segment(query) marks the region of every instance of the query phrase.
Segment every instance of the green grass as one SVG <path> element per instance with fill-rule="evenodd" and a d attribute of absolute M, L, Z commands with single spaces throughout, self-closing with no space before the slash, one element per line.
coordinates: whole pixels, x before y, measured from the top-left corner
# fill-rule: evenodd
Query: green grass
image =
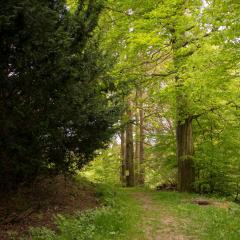
<path fill-rule="evenodd" d="M 31 229 L 30 236 L 32 240 L 104 240 L 108 240 L 133 239 L 137 236 L 138 232 L 135 227 L 139 220 L 141 215 L 141 209 L 137 202 L 127 193 L 120 189 L 115 189 L 109 186 L 99 185 L 98 190 L 96 194 L 102 199 L 103 207 L 77 214 L 73 217 L 67 217 L 60 215 L 56 217 L 56 221 L 58 229 L 57 233 L 45 228 L 39 228 Z"/>
<path fill-rule="evenodd" d="M 143 217 L 156 220 L 151 223 L 153 232 L 162 231 L 169 227 L 164 223 L 163 218 L 168 216 L 174 220 L 174 226 L 172 230 L 172 234 L 183 234 L 183 236 L 192 236 L 196 239 L 205 240 L 240 240 L 240 206 L 233 203 L 227 203 L 229 208 L 221 208 L 215 205 L 201 206 L 192 203 L 192 200 L 200 197 L 195 194 L 186 194 L 174 192 L 158 192 L 137 188 L 129 189 L 113 188 L 109 186 L 102 185 L 98 185 L 97 196 L 103 201 L 103 207 L 76 214 L 74 217 L 57 216 L 56 221 L 58 228 L 57 233 L 45 228 L 35 228 L 30 231 L 31 240 L 125 240 L 144 239 L 144 226 Z M 148 195 L 152 201 L 154 207 L 146 212 L 141 208 L 141 204 L 133 197 L 132 193 L 141 191 L 144 194 Z M 225 203 L 224 200 L 211 198 L 210 200 Z"/>
<path fill-rule="evenodd" d="M 240 209 L 239 205 L 233 203 L 229 203 L 229 208 L 221 208 L 215 205 L 201 206 L 191 203 L 192 199 L 200 196 L 192 194 L 187 194 L 171 192 L 147 192 L 151 195 L 153 200 L 164 207 L 164 211 L 172 215 L 177 222 L 179 227 L 181 231 L 187 235 L 193 236 L 198 239 L 207 240 L 240 240 Z M 213 201 L 217 201 L 224 202 L 220 199 L 210 199 Z"/>

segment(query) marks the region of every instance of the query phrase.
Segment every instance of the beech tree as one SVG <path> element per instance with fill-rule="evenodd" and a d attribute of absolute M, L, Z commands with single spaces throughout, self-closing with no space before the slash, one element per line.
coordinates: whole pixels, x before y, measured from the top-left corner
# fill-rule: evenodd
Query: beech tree
<path fill-rule="evenodd" d="M 238 53 L 239 43 L 238 18 L 239 6 L 232 1 L 184 1 L 180 0 L 168 1 L 132 1 L 121 1 L 109 2 L 108 12 L 111 16 L 108 34 L 110 40 L 109 49 L 114 45 L 112 51 L 117 55 L 112 75 L 118 82 L 118 87 L 125 95 L 134 94 L 136 83 L 140 83 L 146 95 L 144 99 L 144 106 L 139 108 L 144 110 L 145 159 L 147 182 L 150 176 L 163 181 L 176 182 L 180 191 L 209 191 L 209 189 L 226 189 L 225 185 L 218 180 L 220 175 L 227 179 L 227 171 L 231 176 L 231 181 L 235 181 L 234 174 L 230 174 L 230 169 L 226 166 L 236 166 L 234 156 L 238 156 L 237 150 L 233 155 L 227 153 L 233 143 L 227 144 L 231 137 L 226 135 L 226 122 L 228 122 L 229 133 L 232 132 L 229 128 L 235 129 L 234 137 L 238 135 L 237 118 L 239 107 L 237 96 L 238 68 L 239 57 Z M 225 135 L 225 141 L 221 146 L 226 154 L 216 154 L 217 147 Z M 141 122 L 137 115 L 135 121 Z M 139 155 L 135 156 L 135 160 L 139 159 Z M 225 159 L 230 159 L 231 164 Z M 212 152 L 208 156 L 207 152 Z"/>

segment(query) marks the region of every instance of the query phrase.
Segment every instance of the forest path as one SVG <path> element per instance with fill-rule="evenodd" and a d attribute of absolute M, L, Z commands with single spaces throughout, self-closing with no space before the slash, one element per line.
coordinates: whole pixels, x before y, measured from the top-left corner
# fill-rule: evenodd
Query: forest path
<path fill-rule="evenodd" d="M 132 193 L 132 194 L 139 203 L 142 208 L 144 217 L 140 225 L 141 229 L 145 236 L 141 239 L 148 240 L 192 240 L 196 238 L 184 235 L 181 230 L 181 227 L 178 220 L 168 210 L 167 206 L 163 203 L 154 200 L 154 196 L 150 192 L 140 191 L 136 191 Z"/>

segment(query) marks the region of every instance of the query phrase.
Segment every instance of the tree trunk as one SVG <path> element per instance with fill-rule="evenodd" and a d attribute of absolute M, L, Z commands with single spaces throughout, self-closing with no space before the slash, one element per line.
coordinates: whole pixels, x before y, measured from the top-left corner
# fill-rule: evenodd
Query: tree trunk
<path fill-rule="evenodd" d="M 193 146 L 192 125 L 192 119 L 193 118 L 189 117 L 188 118 L 183 121 L 183 122 L 178 120 L 177 125 L 176 133 L 177 149 L 178 172 L 178 190 L 181 192 L 189 192 L 193 191 L 194 187 L 193 184 L 195 179 L 195 175 L 193 159 Z"/>
<path fill-rule="evenodd" d="M 193 147 L 192 118 L 189 109 L 188 93 L 185 87 L 185 78 L 181 77 L 184 73 L 185 69 L 184 65 L 186 60 L 192 53 L 186 54 L 179 54 L 184 47 L 184 43 L 186 35 L 185 34 L 188 30 L 184 31 L 182 30 L 179 32 L 177 21 L 169 29 L 171 35 L 171 39 L 173 54 L 173 62 L 175 69 L 176 73 L 175 77 L 176 85 L 176 103 L 177 107 L 176 111 L 177 115 L 176 124 L 176 142 L 177 152 L 178 174 L 178 190 L 181 192 L 191 192 L 194 188 L 195 174 L 193 158 L 194 154 Z M 187 8 L 185 5 L 185 1 L 181 1 L 183 2 L 179 6 L 179 13 L 184 15 Z"/>
<path fill-rule="evenodd" d="M 129 102 L 129 106 L 127 110 L 128 122 L 126 130 L 126 143 L 125 154 L 126 172 L 126 185 L 127 187 L 131 187 L 134 186 L 135 182 L 134 163 L 134 158 L 133 139 L 133 132 L 132 119 L 131 102 Z"/>
<path fill-rule="evenodd" d="M 125 186 L 126 184 L 126 171 L 125 154 L 125 132 L 123 128 L 121 131 L 121 151 L 120 153 L 121 157 L 120 155 L 121 160 L 120 165 L 120 180 L 122 184 L 122 186 Z"/>
<path fill-rule="evenodd" d="M 139 92 L 140 103 L 139 108 L 139 120 L 140 118 L 139 125 L 139 158 L 140 168 L 139 179 L 139 183 L 140 185 L 144 185 L 145 179 L 145 175 L 144 158 L 144 114 L 142 100 L 142 89 L 140 89 Z"/>
<path fill-rule="evenodd" d="M 139 159 L 140 149 L 140 137 L 139 120 L 138 104 L 139 92 L 137 86 L 136 88 L 135 106 L 135 150 L 134 154 L 135 170 L 135 184 L 137 184 L 139 183 L 140 165 Z"/>

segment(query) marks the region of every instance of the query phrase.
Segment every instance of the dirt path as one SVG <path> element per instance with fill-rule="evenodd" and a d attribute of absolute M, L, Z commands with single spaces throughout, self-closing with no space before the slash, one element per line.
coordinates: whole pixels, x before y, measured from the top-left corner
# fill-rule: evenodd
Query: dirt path
<path fill-rule="evenodd" d="M 141 227 L 143 231 L 145 236 L 143 239 L 150 240 L 193 240 L 193 238 L 183 235 L 179 229 L 179 225 L 174 217 L 170 215 L 164 207 L 164 206 L 160 204 L 153 201 L 151 195 L 145 192 L 136 192 L 132 195 L 139 201 L 143 209 L 144 213 L 144 218 L 141 224 Z"/>

